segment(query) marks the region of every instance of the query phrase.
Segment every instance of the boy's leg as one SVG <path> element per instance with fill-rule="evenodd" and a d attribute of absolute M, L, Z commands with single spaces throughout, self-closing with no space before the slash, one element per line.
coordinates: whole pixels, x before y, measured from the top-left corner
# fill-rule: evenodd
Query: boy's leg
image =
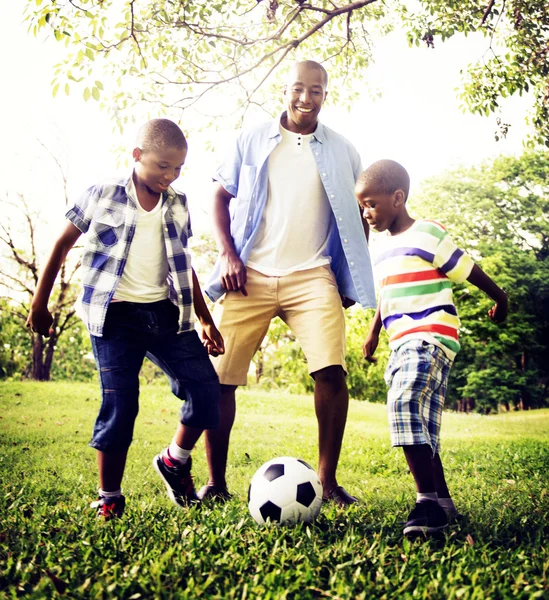
<path fill-rule="evenodd" d="M 402 446 L 417 489 L 416 505 L 410 514 L 404 530 L 404 535 L 414 535 L 420 533 L 433 533 L 445 529 L 448 525 L 446 514 L 438 503 L 434 457 L 438 449 L 441 417 L 450 362 L 441 349 L 421 340 L 413 340 L 404 344 L 392 353 L 386 372 L 386 381 L 389 387 L 388 398 L 388 411 L 390 426 L 391 441 L 393 446 Z"/>
<path fill-rule="evenodd" d="M 96 420 L 90 445 L 98 451 L 97 457 L 100 483 L 99 500 L 91 504 L 105 518 L 121 514 L 124 508 L 124 498 L 121 491 L 121 485 L 126 463 L 127 453 L 132 440 L 134 424 L 138 411 L 139 383 L 139 374 L 146 352 L 138 327 L 139 319 L 135 319 L 134 308 L 128 303 L 116 303 L 109 307 L 102 337 L 91 336 L 92 346 L 99 374 L 102 397 L 102 403 Z"/>

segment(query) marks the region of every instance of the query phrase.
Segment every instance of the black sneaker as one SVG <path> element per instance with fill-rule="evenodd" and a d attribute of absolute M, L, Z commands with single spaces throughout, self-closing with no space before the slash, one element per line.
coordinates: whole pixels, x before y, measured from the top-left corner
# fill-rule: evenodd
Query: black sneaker
<path fill-rule="evenodd" d="M 169 458 L 165 452 L 154 457 L 153 462 L 153 466 L 164 482 L 169 496 L 171 500 L 176 506 L 185 507 L 191 504 L 200 502 L 199 498 L 197 497 L 191 472 L 192 460 L 190 456 L 185 464 L 181 465 Z"/>
<path fill-rule="evenodd" d="M 125 499 L 124 495 L 115 497 L 109 498 L 100 495 L 97 501 L 92 502 L 90 505 L 91 508 L 96 509 L 98 518 L 102 518 L 105 520 L 109 520 L 113 518 L 117 518 L 122 516 L 125 508 Z"/>
<path fill-rule="evenodd" d="M 197 493 L 198 498 L 202 501 L 205 500 L 211 500 L 215 502 L 222 503 L 229 501 L 232 497 L 227 488 L 218 486 L 213 484 L 207 484 L 202 487 Z"/>
<path fill-rule="evenodd" d="M 405 536 L 412 536 L 422 534 L 433 534 L 441 532 L 448 528 L 448 520 L 445 510 L 435 501 L 425 501 L 416 504 L 414 509 L 410 513 L 403 532 Z"/>

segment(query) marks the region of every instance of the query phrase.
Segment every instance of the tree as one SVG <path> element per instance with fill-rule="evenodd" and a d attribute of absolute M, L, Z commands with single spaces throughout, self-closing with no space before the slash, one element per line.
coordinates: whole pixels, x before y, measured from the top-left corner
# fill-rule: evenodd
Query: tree
<path fill-rule="evenodd" d="M 456 287 L 455 294 L 462 324 L 461 340 L 463 349 L 456 359 L 449 387 L 449 399 L 452 406 L 474 405 L 479 412 L 488 412 L 502 407 L 529 408 L 547 404 L 549 373 L 549 152 L 528 152 L 519 158 L 503 157 L 475 168 L 459 169 L 426 182 L 413 202 L 412 213 L 440 220 L 448 229 L 458 245 L 468 251 L 508 294 L 510 301 L 509 317 L 504 325 L 490 323 L 486 313 L 492 301 L 468 283 Z"/>
<path fill-rule="evenodd" d="M 15 201 L 8 196 L 0 200 L 4 217 L 0 225 L 0 250 L 3 259 L 0 271 L 0 288 L 4 293 L 1 298 L 0 311 L 2 315 L 2 325 L 0 335 L 14 351 L 5 355 L 6 363 L 3 367 L 4 375 L 14 375 L 14 367 L 21 368 L 24 356 L 28 358 L 22 375 L 41 381 L 50 379 L 53 358 L 61 338 L 65 332 L 74 326 L 76 320 L 74 307 L 75 295 L 73 283 L 80 262 L 65 262 L 60 271 L 49 305 L 53 318 L 51 333 L 48 339 L 25 328 L 25 323 L 40 274 L 40 253 L 38 249 L 37 238 L 39 230 L 43 226 L 36 211 L 32 210 L 23 195 L 17 193 Z M 61 163 L 53 156 L 62 176 L 65 200 L 67 204 L 67 182 Z M 15 337 L 9 340 L 5 336 L 17 323 L 20 329 Z M 30 338 L 30 349 L 25 342 L 25 338 Z"/>
<path fill-rule="evenodd" d="M 466 108 L 482 114 L 497 113 L 502 97 L 531 92 L 536 107 L 531 118 L 533 142 L 549 143 L 549 8 L 544 0 L 487 0 L 483 4 L 469 0 L 417 0 L 409 9 L 405 0 L 364 0 L 338 5 L 331 1 L 271 0 L 234 0 L 227 2 L 157 2 L 153 0 L 59 0 L 55 2 L 27 0 L 27 17 L 34 35 L 47 31 L 68 48 L 65 60 L 56 69 L 52 83 L 54 95 L 77 84 L 83 91 L 84 99 L 101 100 L 121 128 L 130 120 L 135 120 L 136 106 L 147 107 L 146 112 L 172 114 L 195 108 L 213 116 L 241 116 L 252 106 L 271 112 L 273 105 L 269 90 L 293 60 L 313 57 L 328 65 L 332 76 L 331 97 L 339 105 L 348 105 L 357 96 L 358 81 L 364 81 L 374 56 L 374 39 L 399 26 L 411 44 L 424 44 L 431 48 L 457 34 L 480 33 L 486 37 L 486 54 L 476 63 L 465 68 L 461 94 Z M 500 135 L 504 135 L 508 124 L 501 123 Z"/>

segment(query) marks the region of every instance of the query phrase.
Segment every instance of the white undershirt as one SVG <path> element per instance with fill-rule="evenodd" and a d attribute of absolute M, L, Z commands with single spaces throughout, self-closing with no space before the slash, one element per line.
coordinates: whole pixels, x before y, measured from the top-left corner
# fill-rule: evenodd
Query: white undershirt
<path fill-rule="evenodd" d="M 137 204 L 137 218 L 135 232 L 130 246 L 126 264 L 120 280 L 116 289 L 113 300 L 141 303 L 155 302 L 166 299 L 169 294 L 167 279 L 169 270 L 162 227 L 162 197 L 151 211 L 146 211 L 140 206 L 134 184 L 132 180 L 128 191 Z"/>
<path fill-rule="evenodd" d="M 247 264 L 250 267 L 268 276 L 283 276 L 296 271 L 309 269 L 330 263 L 330 257 L 325 253 L 332 224 L 332 211 L 318 172 L 310 144 L 313 134 L 305 135 L 293 133 L 280 126 L 282 140 L 270 155 L 268 162 L 268 178 L 269 184 L 267 200 L 257 236 Z"/>

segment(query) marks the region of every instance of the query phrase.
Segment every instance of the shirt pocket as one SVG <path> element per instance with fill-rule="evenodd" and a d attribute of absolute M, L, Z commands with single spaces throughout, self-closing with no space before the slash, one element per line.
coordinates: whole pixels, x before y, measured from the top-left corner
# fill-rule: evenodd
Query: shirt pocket
<path fill-rule="evenodd" d="M 113 247 L 118 241 L 122 239 L 125 221 L 125 213 L 122 211 L 103 208 L 98 207 L 94 215 L 90 230 L 92 243 L 99 248 L 104 247 Z"/>

